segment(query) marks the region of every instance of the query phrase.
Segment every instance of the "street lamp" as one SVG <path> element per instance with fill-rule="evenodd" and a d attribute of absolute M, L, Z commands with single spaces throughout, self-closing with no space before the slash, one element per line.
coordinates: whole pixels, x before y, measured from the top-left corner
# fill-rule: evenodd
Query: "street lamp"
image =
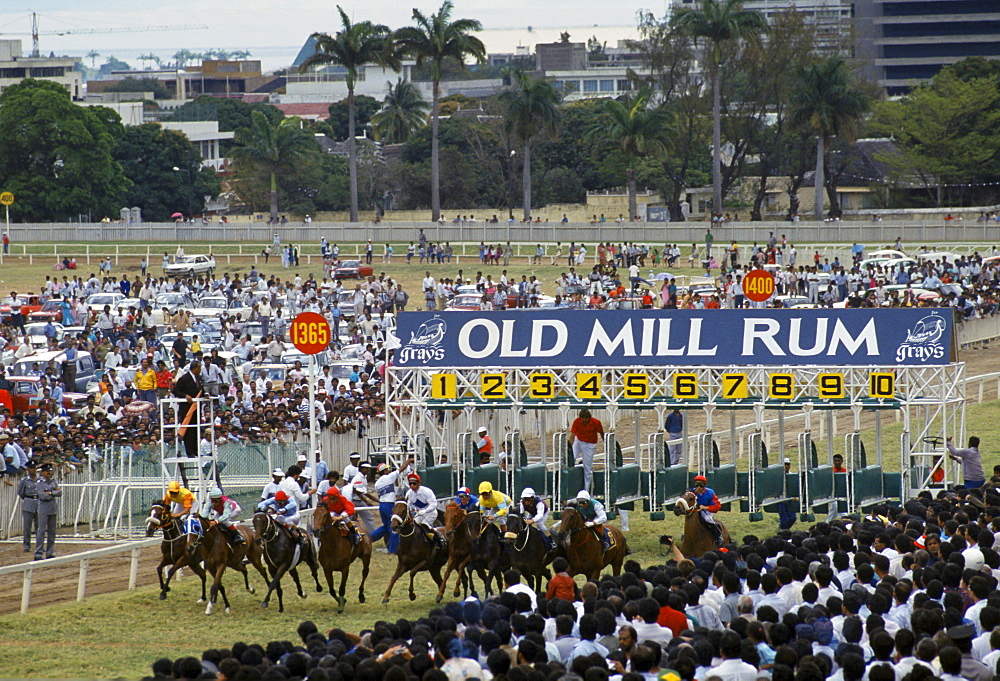
<path fill-rule="evenodd" d="M 172 170 L 179 172 L 183 170 L 187 177 L 188 185 L 188 189 L 186 193 L 187 197 L 187 215 L 188 219 L 193 219 L 191 199 L 191 194 L 193 190 L 190 169 L 186 167 L 182 169 L 182 168 L 173 165 Z"/>

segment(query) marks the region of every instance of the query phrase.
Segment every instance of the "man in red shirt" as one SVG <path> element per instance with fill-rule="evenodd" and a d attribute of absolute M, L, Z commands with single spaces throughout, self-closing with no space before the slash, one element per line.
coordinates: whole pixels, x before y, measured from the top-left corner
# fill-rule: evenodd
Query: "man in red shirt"
<path fill-rule="evenodd" d="M 570 444 L 572 445 L 574 457 L 579 457 L 582 461 L 584 472 L 584 489 L 591 492 L 593 477 L 593 461 L 597 443 L 604 434 L 603 426 L 599 420 L 593 417 L 588 409 L 582 409 L 578 418 L 575 419 L 571 426 L 569 437 Z"/>
<path fill-rule="evenodd" d="M 672 590 L 667 600 L 667 605 L 661 606 L 657 622 L 661 626 L 670 629 L 675 637 L 679 636 L 682 631 L 690 628 L 690 624 L 683 610 L 685 605 L 683 597 Z"/>

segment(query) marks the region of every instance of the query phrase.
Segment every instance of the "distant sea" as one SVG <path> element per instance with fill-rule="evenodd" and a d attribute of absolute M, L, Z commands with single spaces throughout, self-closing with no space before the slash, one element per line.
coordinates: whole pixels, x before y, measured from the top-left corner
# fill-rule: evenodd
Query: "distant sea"
<path fill-rule="evenodd" d="M 558 42 L 563 31 L 569 32 L 571 42 L 585 42 L 593 36 L 609 47 L 617 47 L 618 41 L 637 38 L 636 26 L 593 26 L 587 27 L 485 30 L 479 34 L 490 53 L 514 53 L 519 46 L 526 47 L 534 54 L 535 43 Z M 304 36 L 301 44 L 263 46 L 241 45 L 178 45 L 159 47 L 145 47 L 138 49 L 127 47 L 115 48 L 114 39 L 94 46 L 102 55 L 95 60 L 98 66 L 112 56 L 128 63 L 136 70 L 144 67 L 137 57 L 149 53 L 157 54 L 163 62 L 169 62 L 174 54 L 181 49 L 198 52 L 208 49 L 249 50 L 251 54 L 250 59 L 260 59 L 264 71 L 271 71 L 289 66 L 294 60 L 308 36 Z M 65 51 L 65 55 L 80 57 L 88 67 L 92 64 L 85 57 L 87 51 Z"/>

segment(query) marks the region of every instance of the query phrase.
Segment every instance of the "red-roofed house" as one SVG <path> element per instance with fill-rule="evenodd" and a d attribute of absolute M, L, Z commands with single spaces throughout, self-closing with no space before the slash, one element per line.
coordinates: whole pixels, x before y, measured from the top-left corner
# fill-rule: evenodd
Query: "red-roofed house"
<path fill-rule="evenodd" d="M 293 116 L 309 120 L 325 120 L 330 117 L 329 110 L 330 103 L 318 102 L 316 103 L 279 103 L 275 104 L 286 116 L 291 117 Z"/>

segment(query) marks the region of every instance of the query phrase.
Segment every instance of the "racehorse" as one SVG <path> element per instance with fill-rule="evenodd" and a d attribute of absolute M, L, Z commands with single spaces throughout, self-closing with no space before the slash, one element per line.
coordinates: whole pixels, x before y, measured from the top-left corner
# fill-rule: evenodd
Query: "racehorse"
<path fill-rule="evenodd" d="M 692 491 L 687 491 L 677 499 L 674 509 L 675 516 L 685 515 L 684 535 L 679 550 L 684 557 L 699 557 L 714 550 L 716 546 L 715 540 L 711 531 L 701 518 L 696 497 Z M 721 533 L 723 546 L 731 542 L 727 528 L 722 523 L 718 522 Z"/>
<path fill-rule="evenodd" d="M 613 544 L 607 552 L 603 552 L 601 542 L 595 531 L 585 526 L 585 521 L 574 504 L 571 502 L 563 508 L 561 521 L 559 527 L 559 534 L 566 551 L 570 575 L 583 574 L 590 580 L 596 582 L 600 577 L 601 570 L 606 566 L 611 565 L 615 576 L 619 575 L 628 550 L 625 538 L 620 529 L 614 526 L 605 524 Z"/>
<path fill-rule="evenodd" d="M 146 536 L 150 537 L 158 530 L 163 530 L 163 540 L 161 544 L 161 560 L 156 569 L 161 589 L 159 600 L 165 600 L 170 589 L 169 583 L 173 575 L 182 567 L 189 565 L 194 573 L 200 577 L 202 589 L 199 603 L 206 601 L 206 579 L 205 572 L 199 560 L 189 563 L 185 543 L 181 520 L 172 516 L 169 507 L 162 503 L 157 503 L 152 505 L 146 521 Z M 164 580 L 163 570 L 167 565 L 171 566 Z"/>
<path fill-rule="evenodd" d="M 291 574 L 300 598 L 306 597 L 297 572 L 297 566 L 303 563 L 308 565 L 315 580 L 317 592 L 321 592 L 322 588 L 318 580 L 316 558 L 311 541 L 307 538 L 303 545 L 289 529 L 281 526 L 274 518 L 272 513 L 259 512 L 254 514 L 252 521 L 256 538 L 262 548 L 263 556 L 271 575 L 267 593 L 261 604 L 262 609 L 268 607 L 271 593 L 276 591 L 279 605 L 279 612 L 283 612 L 283 591 L 281 585 L 281 579 L 287 572 Z"/>
<path fill-rule="evenodd" d="M 344 535 L 339 523 L 334 525 L 325 500 L 318 503 L 313 513 L 313 527 L 319 541 L 318 558 L 327 580 L 330 594 L 338 601 L 338 613 L 342 613 L 346 603 L 345 593 L 351 564 L 360 557 L 363 568 L 358 594 L 359 603 L 365 603 L 364 587 L 369 573 L 372 550 L 371 537 L 366 533 L 360 533 L 360 539 L 357 544 L 352 546 L 348 537 Z M 335 590 L 333 579 L 333 572 L 341 572 L 341 581 L 339 591 Z"/>
<path fill-rule="evenodd" d="M 484 584 L 486 598 L 493 594 L 492 584 L 495 579 L 498 586 L 498 592 L 504 590 L 501 576 L 506 556 L 506 546 L 499 526 L 493 522 L 484 522 L 480 513 L 478 519 L 470 513 L 470 521 L 474 522 L 470 529 L 477 534 L 472 546 L 469 560 L 466 566 L 468 580 L 473 596 L 477 596 L 472 572 L 477 572 Z"/>
<path fill-rule="evenodd" d="M 453 502 L 448 504 L 444 512 L 444 526 L 445 534 L 448 539 L 448 560 L 443 578 L 436 596 L 436 603 L 441 601 L 447 585 L 447 581 L 453 570 L 457 572 L 457 576 L 453 594 L 456 599 L 460 596 L 460 586 L 464 587 L 465 596 L 468 597 L 468 579 L 464 570 L 470 559 L 473 542 L 477 535 L 478 530 L 472 527 L 472 515 L 480 515 L 480 511 L 474 510 L 467 512 Z"/>
<path fill-rule="evenodd" d="M 256 591 L 249 583 L 248 572 L 242 561 L 246 557 L 267 582 L 268 577 L 261 560 L 260 546 L 255 543 L 252 531 L 245 527 L 237 526 L 238 530 L 245 540 L 243 544 L 231 546 L 226 532 L 218 524 L 198 515 L 189 515 L 184 522 L 184 531 L 187 537 L 188 559 L 191 563 L 196 551 L 200 550 L 206 573 L 212 575 L 213 579 L 205 614 L 210 615 L 220 592 L 227 611 L 231 610 L 222 581 L 222 576 L 228 566 L 244 575 L 245 589 L 252 594 Z"/>
<path fill-rule="evenodd" d="M 508 532 L 516 535 L 512 542 L 509 558 L 511 566 L 527 578 L 527 583 L 537 592 L 544 592 L 544 585 L 543 578 L 547 580 L 551 577 L 551 572 L 546 566 L 554 559 L 560 550 L 550 550 L 541 532 L 536 526 L 525 523 L 521 516 L 508 516 L 507 523 Z"/>
<path fill-rule="evenodd" d="M 418 526 L 410 515 L 408 506 L 405 500 L 399 500 L 394 504 L 391 519 L 391 529 L 399 533 L 400 539 L 397 556 L 397 566 L 381 602 L 387 604 L 396 581 L 405 572 L 409 571 L 409 597 L 411 601 L 416 600 L 414 589 L 414 578 L 417 573 L 424 570 L 429 571 L 436 585 L 440 588 L 442 581 L 440 571 L 449 557 L 447 549 L 441 550 L 431 540 L 426 537 L 422 527 Z"/>

